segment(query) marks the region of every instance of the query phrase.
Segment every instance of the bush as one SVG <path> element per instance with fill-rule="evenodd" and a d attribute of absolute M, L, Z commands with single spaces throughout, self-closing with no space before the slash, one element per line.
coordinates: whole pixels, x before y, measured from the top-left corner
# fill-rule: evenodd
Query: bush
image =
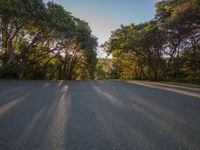
<path fill-rule="evenodd" d="M 0 66 L 0 78 L 5 79 L 18 79 L 19 77 L 18 70 L 18 66 L 17 66 L 13 64 L 12 65 Z"/>

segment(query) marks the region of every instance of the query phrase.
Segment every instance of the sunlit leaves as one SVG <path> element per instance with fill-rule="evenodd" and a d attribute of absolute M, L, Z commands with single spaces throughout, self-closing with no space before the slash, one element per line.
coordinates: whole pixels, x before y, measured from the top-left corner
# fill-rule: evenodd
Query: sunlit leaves
<path fill-rule="evenodd" d="M 182 75 L 182 80 L 188 80 L 192 78 L 197 79 L 197 73 L 199 75 L 199 57 L 194 57 L 198 55 L 199 48 L 200 34 L 200 2 L 197 0 L 162 0 L 156 4 L 156 13 L 154 18 L 148 22 L 142 24 L 136 25 L 132 24 L 127 26 L 122 26 L 118 29 L 112 32 L 110 39 L 104 44 L 104 48 L 105 48 L 107 52 L 112 53 L 113 66 L 120 69 L 120 77 L 124 77 L 124 75 L 135 78 L 135 77 L 139 77 L 141 79 L 147 78 L 150 79 L 154 78 L 155 80 L 168 79 L 172 79 L 171 75 L 176 79 L 176 75 L 173 73 L 169 75 L 172 70 L 175 69 L 179 70 L 179 74 L 177 70 L 176 72 L 180 78 L 181 73 Z M 131 66 L 137 66 L 132 68 Z M 196 64 L 198 65 L 191 65 Z"/>
<path fill-rule="evenodd" d="M 86 22 L 72 16 L 70 12 L 66 11 L 63 7 L 51 1 L 46 4 L 41 0 L 8 0 L 6 1 L 0 0 L 0 21 L 1 29 L 0 27 L 1 47 L 2 47 L 0 55 L 2 65 L 4 69 L 13 67 L 9 66 L 15 66 L 19 69 L 14 70 L 16 75 L 20 78 L 31 79 L 37 79 L 40 75 L 46 79 L 74 79 L 78 76 L 82 76 L 76 73 L 82 71 L 75 71 L 83 69 L 88 72 L 86 78 L 93 78 L 96 61 L 96 55 L 97 39 L 93 36 L 90 28 Z"/>

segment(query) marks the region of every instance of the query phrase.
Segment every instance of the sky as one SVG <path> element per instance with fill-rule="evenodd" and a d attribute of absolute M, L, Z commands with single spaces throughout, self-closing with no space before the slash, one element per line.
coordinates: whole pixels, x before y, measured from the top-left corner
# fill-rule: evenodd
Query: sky
<path fill-rule="evenodd" d="M 52 0 L 55 2 L 63 6 L 66 10 L 71 12 L 73 16 L 77 17 L 88 22 L 92 30 L 94 35 L 98 38 L 98 41 L 99 45 L 103 43 L 107 40 L 108 40 L 111 34 L 111 31 L 113 31 L 120 27 L 121 24 L 126 25 L 133 23 L 135 24 L 142 23 L 148 21 L 154 17 L 155 11 L 155 3 L 159 1 L 160 0 Z M 43 0 L 46 2 L 49 0 Z"/>

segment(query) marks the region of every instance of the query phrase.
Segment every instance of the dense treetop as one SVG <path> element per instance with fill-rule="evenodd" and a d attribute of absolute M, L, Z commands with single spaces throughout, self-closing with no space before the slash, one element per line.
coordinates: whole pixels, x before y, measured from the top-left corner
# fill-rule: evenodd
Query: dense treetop
<path fill-rule="evenodd" d="M 0 40 L 1 44 L 0 51 L 0 74 L 1 78 L 12 77 L 23 79 L 77 79 L 94 78 L 94 70 L 96 62 L 96 55 L 97 39 L 93 35 L 88 23 L 73 16 L 61 6 L 53 2 L 49 2 L 46 4 L 41 0 L 0 0 L 0 24 L 1 28 L 0 33 Z"/>
<path fill-rule="evenodd" d="M 162 0 L 156 4 L 156 13 L 154 18 L 148 22 L 137 25 L 133 24 L 126 26 L 122 26 L 118 29 L 112 32 L 110 39 L 103 45 L 107 52 L 111 53 L 113 57 L 112 59 L 113 65 L 114 78 L 135 79 L 173 80 L 190 81 L 200 81 L 200 0 Z"/>
<path fill-rule="evenodd" d="M 156 9 L 155 16 L 152 20 L 139 24 L 121 25 L 121 27 L 113 31 L 109 39 L 102 46 L 108 54 L 112 54 L 112 58 L 96 59 L 97 38 L 93 35 L 88 23 L 80 19 L 75 17 L 61 6 L 53 2 L 44 3 L 42 0 L 0 0 L 0 78 L 37 79 L 92 79 L 96 78 L 137 79 L 146 79 L 176 81 L 191 81 L 200 82 L 200 0 L 162 0 L 155 4 Z"/>

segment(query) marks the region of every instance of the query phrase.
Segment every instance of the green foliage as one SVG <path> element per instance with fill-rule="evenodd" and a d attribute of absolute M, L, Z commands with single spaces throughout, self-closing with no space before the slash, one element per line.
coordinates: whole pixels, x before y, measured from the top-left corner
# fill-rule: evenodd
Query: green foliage
<path fill-rule="evenodd" d="M 199 81 L 200 77 L 199 71 L 200 63 L 199 48 L 200 40 L 200 20 L 199 22 L 200 14 L 200 2 L 197 0 L 162 0 L 156 4 L 156 11 L 155 18 L 145 23 L 136 25 L 132 24 L 127 26 L 122 26 L 118 29 L 112 32 L 110 39 L 103 45 L 106 51 L 112 54 L 112 66 L 117 74 L 116 78 L 131 79 L 143 79 L 166 80 L 175 81 L 173 80 L 184 81 Z"/>
<path fill-rule="evenodd" d="M 66 11 L 63 7 L 53 2 L 49 2 L 46 4 L 41 0 L 14 0 L 4 1 L 0 0 L 0 5 L 0 44 L 0 63 L 1 69 L 0 74 L 1 78 L 6 78 L 12 76 L 13 78 L 26 79 L 74 79 L 78 78 L 84 74 L 84 79 L 94 78 L 95 67 L 96 63 L 96 55 L 97 39 L 93 36 L 90 28 L 86 22 L 72 16 L 70 12 Z"/>
<path fill-rule="evenodd" d="M 110 39 L 103 45 L 107 53 L 112 54 L 112 59 L 103 59 L 97 60 L 96 56 L 97 38 L 93 36 L 88 23 L 73 16 L 61 6 L 51 1 L 46 4 L 41 0 L 0 0 L 0 78 L 37 79 L 95 79 L 107 79 L 111 78 L 116 79 L 151 79 L 158 80 L 179 81 L 200 82 L 200 20 L 200 0 L 162 0 L 156 4 L 156 13 L 154 18 L 148 22 L 136 25 L 132 24 L 126 26 L 122 26 L 118 29 L 112 32 Z"/>
<path fill-rule="evenodd" d="M 14 79 L 18 79 L 19 77 L 18 70 L 18 66 L 14 65 L 7 65 L 9 66 L 4 67 L 6 66 L 1 66 L 0 69 L 0 78 Z"/>

